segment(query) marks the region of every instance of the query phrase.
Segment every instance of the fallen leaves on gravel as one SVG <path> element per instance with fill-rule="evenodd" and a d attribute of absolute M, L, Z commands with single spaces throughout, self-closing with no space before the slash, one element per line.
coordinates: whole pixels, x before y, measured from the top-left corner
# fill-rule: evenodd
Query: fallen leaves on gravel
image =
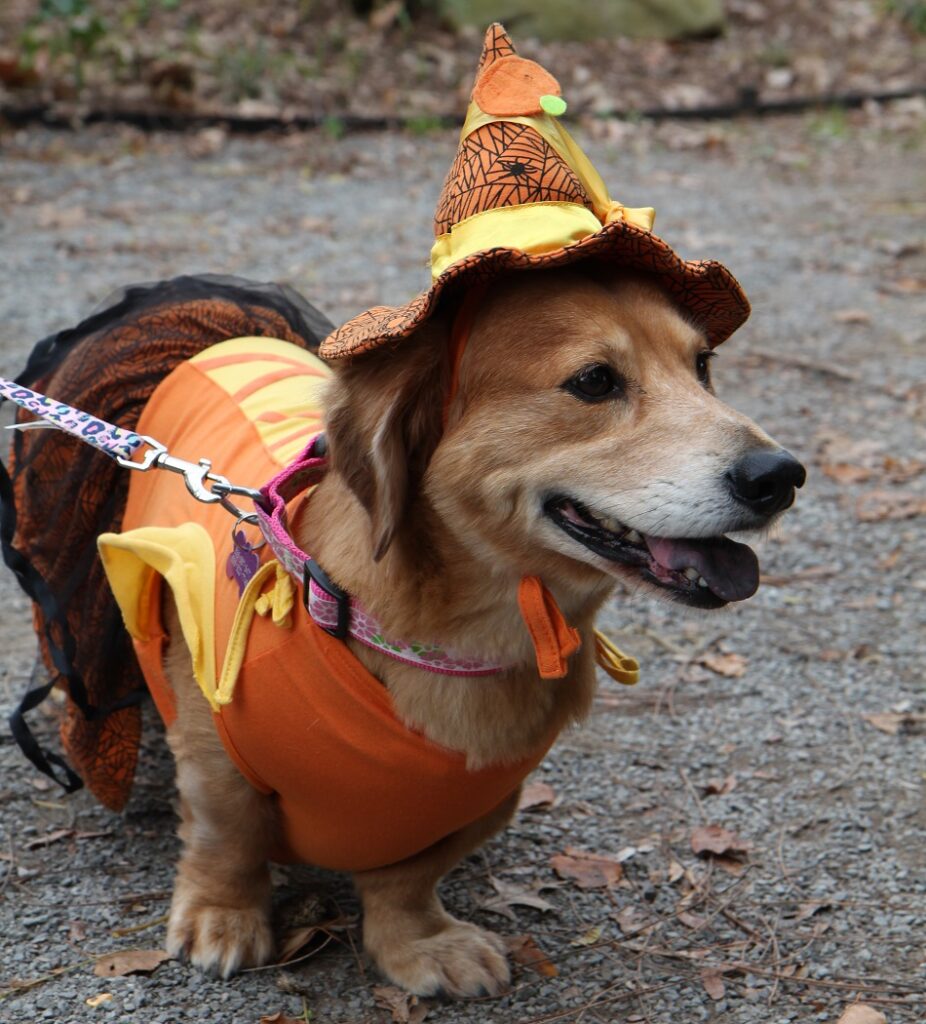
<path fill-rule="evenodd" d="M 723 828 L 718 825 L 710 824 L 696 827 L 691 832 L 691 847 L 694 853 L 700 856 L 708 855 L 738 855 L 748 853 L 752 845 L 739 837 L 731 831 Z"/>
<path fill-rule="evenodd" d="M 893 736 L 901 732 L 917 732 L 926 722 L 926 714 L 906 712 L 884 712 L 882 713 L 868 713 L 860 716 L 867 722 L 880 731 Z"/>
<path fill-rule="evenodd" d="M 95 1008 L 111 1001 L 113 997 L 111 993 L 103 992 L 85 999 L 85 1005 Z"/>
<path fill-rule="evenodd" d="M 394 986 L 378 986 L 373 988 L 374 1000 L 377 1006 L 390 1012 L 392 1021 L 396 1024 L 418 1024 L 425 1019 L 429 1011 L 429 1007 L 420 1001 L 419 997 Z"/>
<path fill-rule="evenodd" d="M 296 1018 L 283 1014 L 281 1011 L 271 1015 L 265 1015 L 260 1018 L 259 1024 L 305 1024 L 305 1017 Z"/>
<path fill-rule="evenodd" d="M 652 930 L 657 924 L 650 915 L 631 903 L 624 907 L 614 916 L 622 933 L 626 935 L 638 935 Z"/>
<path fill-rule="evenodd" d="M 555 907 L 540 895 L 541 890 L 557 888 L 559 884 L 547 885 L 540 883 L 530 887 L 491 876 L 490 881 L 497 895 L 491 896 L 480 904 L 482 909 L 505 916 L 513 920 L 517 919 L 512 907 L 517 906 L 524 906 L 544 912 L 555 912 Z"/>
<path fill-rule="evenodd" d="M 557 967 L 537 944 L 533 937 L 528 934 L 506 936 L 505 941 L 512 958 L 518 963 L 545 977 L 551 978 L 557 976 L 559 972 Z"/>
<path fill-rule="evenodd" d="M 556 796 L 555 792 L 551 786 L 542 782 L 532 782 L 523 787 L 518 805 L 518 810 L 546 809 L 553 806 Z"/>
<path fill-rule="evenodd" d="M 866 522 L 902 520 L 926 515 L 926 496 L 910 492 L 881 490 L 874 490 L 858 497 L 855 509 L 856 517 L 859 521 Z"/>
<path fill-rule="evenodd" d="M 616 857 L 594 853 L 569 846 L 564 853 L 553 856 L 550 860 L 550 865 L 559 877 L 574 881 L 579 888 L 586 889 L 610 887 L 620 881 L 623 875 L 623 870 L 619 861 Z"/>
<path fill-rule="evenodd" d="M 93 973 L 100 977 L 120 977 L 132 974 L 151 974 L 162 963 L 172 958 L 171 954 L 161 949 L 130 950 L 103 956 L 96 961 Z"/>
<path fill-rule="evenodd" d="M 884 1014 L 869 1005 L 858 1003 L 847 1008 L 838 1020 L 837 1024 L 887 1024 L 887 1019 Z"/>
<path fill-rule="evenodd" d="M 706 654 L 698 659 L 699 663 L 716 674 L 730 678 L 739 678 L 745 674 L 747 666 L 747 659 L 741 655 L 734 653 L 717 653 L 713 654 Z"/>
<path fill-rule="evenodd" d="M 704 968 L 700 973 L 700 977 L 703 987 L 710 998 L 716 1001 L 724 998 L 726 992 L 723 977 L 723 972 L 716 968 Z"/>
<path fill-rule="evenodd" d="M 723 779 L 710 779 L 703 788 L 703 796 L 718 795 L 726 795 L 732 791 L 737 785 L 737 777 L 733 774 L 729 774 Z"/>

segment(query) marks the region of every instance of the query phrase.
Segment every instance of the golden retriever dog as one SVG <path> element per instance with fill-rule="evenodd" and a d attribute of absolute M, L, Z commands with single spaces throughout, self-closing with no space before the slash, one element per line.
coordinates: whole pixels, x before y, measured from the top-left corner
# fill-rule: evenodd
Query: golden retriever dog
<path fill-rule="evenodd" d="M 472 770 L 516 759 L 588 712 L 595 689 L 593 624 L 598 611 L 614 590 L 650 593 L 693 608 L 712 609 L 752 595 L 758 584 L 758 565 L 750 548 L 724 538 L 728 532 L 764 530 L 791 504 L 804 468 L 757 425 L 722 402 L 713 391 L 706 337 L 675 307 L 654 278 L 587 265 L 497 278 L 479 306 L 447 410 L 449 314 L 439 312 L 404 344 L 336 365 L 327 393 L 325 418 L 331 468 L 292 529 L 322 565 L 336 566 L 339 583 L 378 618 L 389 635 L 435 637 L 454 650 L 516 667 L 487 678 L 439 678 L 349 640 L 351 651 L 387 690 L 399 720 L 434 743 L 463 753 Z M 180 711 L 167 736 L 176 759 L 183 846 L 170 915 L 167 948 L 220 975 L 269 961 L 273 950 L 269 870 L 276 807 L 243 778 L 226 754 L 192 673 L 175 614 L 169 607 L 164 616 L 172 640 L 165 668 Z M 507 824 L 519 800 L 515 791 L 489 814 L 409 859 L 353 876 L 362 902 L 364 947 L 387 979 L 417 994 L 499 994 L 510 980 L 504 945 L 497 935 L 448 915 L 436 891 L 443 875 Z M 527 574 L 540 576 L 584 641 L 563 679 L 540 679 L 516 601 L 518 581 Z"/>

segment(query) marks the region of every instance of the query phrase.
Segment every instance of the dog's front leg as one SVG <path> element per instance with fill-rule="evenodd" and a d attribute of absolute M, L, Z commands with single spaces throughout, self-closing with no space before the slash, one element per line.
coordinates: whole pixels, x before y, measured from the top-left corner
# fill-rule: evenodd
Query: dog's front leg
<path fill-rule="evenodd" d="M 489 814 L 411 858 L 385 868 L 355 874 L 354 879 L 362 901 L 364 915 L 363 936 L 365 948 L 382 972 L 393 982 L 418 995 L 444 994 L 454 996 L 496 995 L 504 989 L 510 978 L 504 943 L 496 934 L 452 917 L 444 909 L 435 889 L 439 881 L 456 863 L 509 823 L 517 804 L 519 789 Z"/>
<path fill-rule="evenodd" d="M 226 754 L 212 721 L 211 712 L 194 679 L 172 601 L 167 600 L 163 616 L 172 642 L 164 661 L 165 674 L 174 691 L 178 714 L 166 735 L 176 761 L 181 817 L 179 833 L 184 845 L 177 870 L 168 925 L 167 950 L 176 956 L 187 956 L 195 966 L 226 977 L 245 967 L 267 963 L 274 947 L 270 924 L 271 892 L 268 857 L 275 832 L 276 814 L 272 800 L 258 792 L 243 778 Z"/>

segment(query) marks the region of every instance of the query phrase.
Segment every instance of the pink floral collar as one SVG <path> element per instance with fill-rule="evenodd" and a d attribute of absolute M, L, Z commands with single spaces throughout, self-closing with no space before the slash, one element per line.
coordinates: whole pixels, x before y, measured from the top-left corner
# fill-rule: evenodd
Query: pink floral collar
<path fill-rule="evenodd" d="M 261 489 L 266 504 L 255 503 L 259 527 L 272 551 L 284 569 L 302 585 L 304 605 L 314 622 L 333 636 L 343 639 L 348 636 L 401 662 L 439 674 L 454 676 L 489 676 L 505 670 L 505 666 L 474 658 L 465 657 L 431 643 L 386 638 L 378 621 L 355 599 L 338 587 L 312 557 L 298 547 L 290 532 L 286 504 L 320 481 L 328 470 L 324 434 L 313 438 L 299 457 Z"/>

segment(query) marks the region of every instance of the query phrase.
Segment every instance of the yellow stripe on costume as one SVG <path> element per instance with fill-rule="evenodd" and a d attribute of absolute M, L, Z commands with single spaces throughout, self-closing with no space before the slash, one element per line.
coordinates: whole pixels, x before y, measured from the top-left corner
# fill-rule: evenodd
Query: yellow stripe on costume
<path fill-rule="evenodd" d="M 190 363 L 234 399 L 258 433 L 263 444 L 282 467 L 298 455 L 312 435 L 322 430 L 322 392 L 331 371 L 318 357 L 288 342 L 264 337 L 245 337 L 218 343 L 191 358 Z"/>

